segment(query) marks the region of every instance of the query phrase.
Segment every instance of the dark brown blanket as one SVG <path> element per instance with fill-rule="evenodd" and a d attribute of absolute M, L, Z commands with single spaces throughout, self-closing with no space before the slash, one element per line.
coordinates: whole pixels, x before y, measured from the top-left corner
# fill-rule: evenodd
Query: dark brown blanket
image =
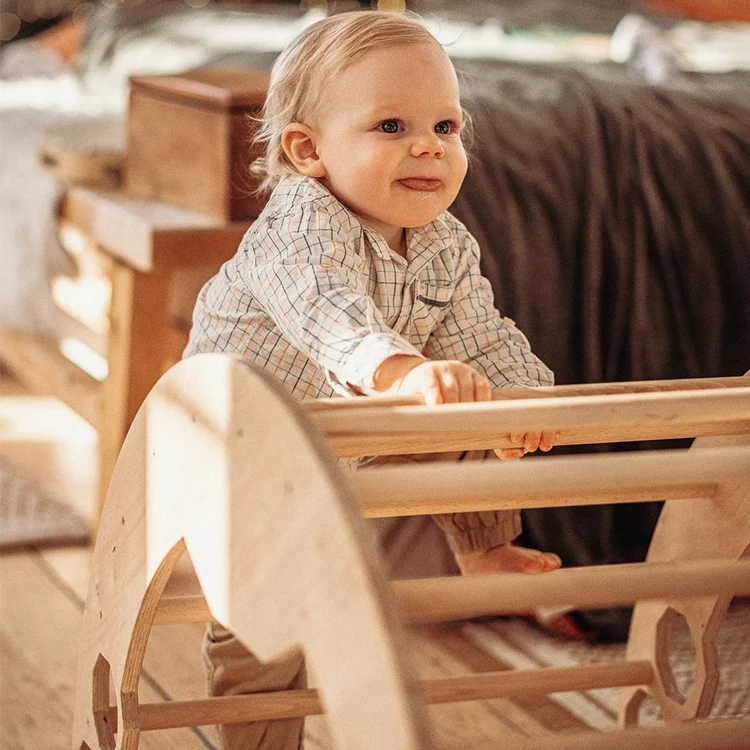
<path fill-rule="evenodd" d="M 494 288 L 497 308 L 517 321 L 537 353 L 554 370 L 559 384 L 671 378 L 741 375 L 750 368 L 750 99 L 738 77 L 683 83 L 683 90 L 657 89 L 606 68 L 594 75 L 559 66 L 463 65 L 471 73 L 464 88 L 470 91 L 468 106 L 475 119 L 475 141 L 469 175 L 452 210 L 476 236 L 482 249 L 484 269 Z M 659 509 L 658 504 L 530 511 L 524 513 L 527 542 L 560 553 L 566 566 L 643 560 Z M 586 622 L 606 637 L 624 638 L 628 618 L 620 613 L 585 613 Z"/>

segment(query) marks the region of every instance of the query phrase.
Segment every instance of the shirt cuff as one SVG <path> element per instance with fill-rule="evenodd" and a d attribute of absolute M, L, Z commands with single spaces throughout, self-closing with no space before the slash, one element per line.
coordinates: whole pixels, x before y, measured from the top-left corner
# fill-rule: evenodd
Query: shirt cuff
<path fill-rule="evenodd" d="M 423 354 L 399 335 L 393 332 L 381 332 L 366 336 L 349 356 L 343 369 L 338 374 L 331 371 L 326 372 L 328 381 L 337 393 L 346 396 L 360 395 L 366 390 L 372 390 L 374 386 L 373 377 L 380 364 L 391 356 L 400 354 L 425 358 Z"/>

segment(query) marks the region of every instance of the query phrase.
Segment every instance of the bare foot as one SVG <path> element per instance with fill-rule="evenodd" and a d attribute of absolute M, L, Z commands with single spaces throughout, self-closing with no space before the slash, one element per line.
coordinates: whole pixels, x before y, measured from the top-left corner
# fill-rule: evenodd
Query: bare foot
<path fill-rule="evenodd" d="M 476 553 L 456 553 L 456 560 L 463 574 L 476 574 L 510 572 L 539 573 L 557 569 L 561 567 L 561 560 L 555 553 L 545 553 L 537 550 L 511 545 L 504 545 Z"/>

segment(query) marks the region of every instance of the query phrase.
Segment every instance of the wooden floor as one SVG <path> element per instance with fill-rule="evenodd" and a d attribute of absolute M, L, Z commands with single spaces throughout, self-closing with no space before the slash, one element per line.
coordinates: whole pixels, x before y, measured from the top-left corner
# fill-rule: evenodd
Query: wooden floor
<path fill-rule="evenodd" d="M 47 550 L 33 549 L 0 555 L 0 749 L 5 750 L 56 750 L 70 747 L 77 642 L 88 580 L 89 547 Z M 0 376 L 0 455 L 90 517 L 94 507 L 96 467 L 96 434 L 88 425 L 57 401 L 32 397 L 6 376 Z M 530 736 L 580 728 L 580 722 L 547 697 L 522 700 L 500 700 L 430 707 L 441 745 L 466 750 L 478 741 L 512 737 L 517 732 Z M 199 656 L 203 625 L 155 627 L 150 638 L 140 688 L 141 701 L 199 698 L 205 696 Z M 462 637 L 459 626 L 442 626 L 416 631 L 412 642 L 416 661 L 422 677 L 445 677 L 507 668 Z M 216 735 L 213 727 L 143 733 L 140 748 L 185 750 L 216 747 Z M 305 748 L 317 750 L 333 749 L 323 717 L 308 719 Z"/>

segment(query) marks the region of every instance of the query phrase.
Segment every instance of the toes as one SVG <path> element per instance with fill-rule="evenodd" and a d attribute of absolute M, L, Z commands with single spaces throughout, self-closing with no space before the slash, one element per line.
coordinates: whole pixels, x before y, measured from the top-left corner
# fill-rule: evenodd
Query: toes
<path fill-rule="evenodd" d="M 544 572 L 547 568 L 545 562 L 541 556 L 537 557 L 529 557 L 519 561 L 519 572 L 528 573 L 537 573 Z"/>
<path fill-rule="evenodd" d="M 519 562 L 519 572 L 534 573 L 544 572 L 557 569 L 561 567 L 561 560 L 555 553 L 545 553 L 534 550 L 526 550 L 526 554 Z"/>

